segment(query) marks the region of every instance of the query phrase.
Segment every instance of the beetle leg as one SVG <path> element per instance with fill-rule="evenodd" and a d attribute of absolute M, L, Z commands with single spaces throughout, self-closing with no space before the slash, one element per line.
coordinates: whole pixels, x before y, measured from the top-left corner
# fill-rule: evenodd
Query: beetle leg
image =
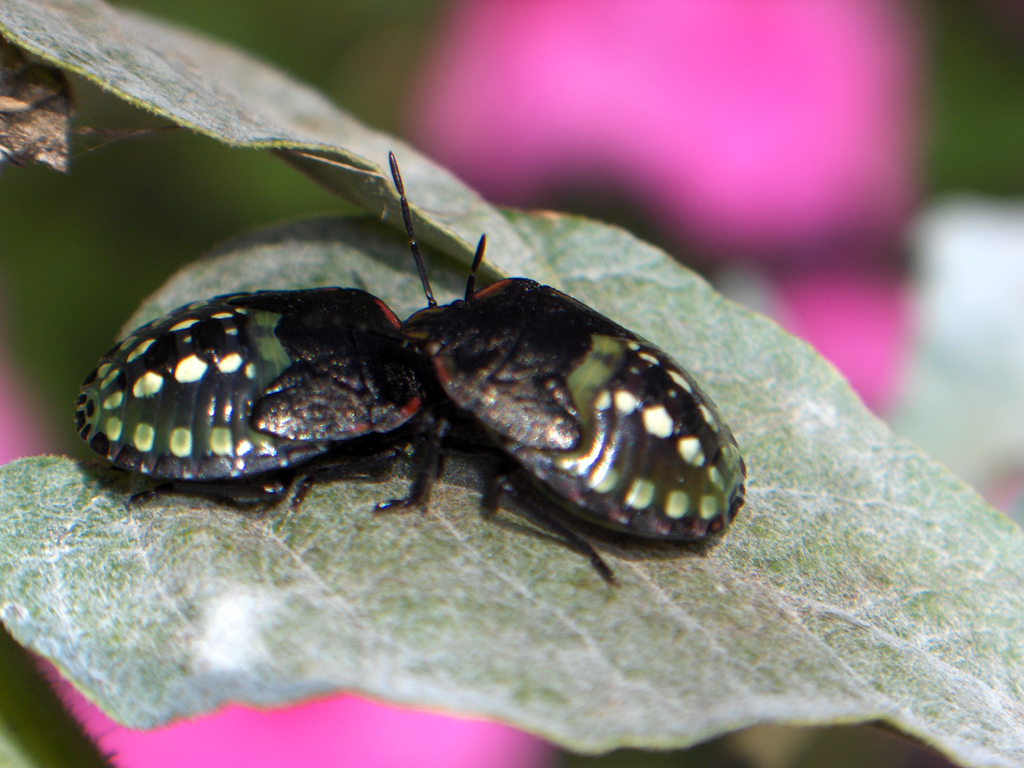
<path fill-rule="evenodd" d="M 197 496 L 227 502 L 237 506 L 250 507 L 262 505 L 272 505 L 280 501 L 291 484 L 278 473 L 260 479 L 254 478 L 249 483 L 205 481 L 177 481 L 163 482 L 148 490 L 133 494 L 127 499 L 126 508 L 131 510 L 160 497 L 173 494 Z"/>
<path fill-rule="evenodd" d="M 502 493 L 509 495 L 519 502 L 518 507 L 526 517 L 560 537 L 572 548 L 589 559 L 593 567 L 608 584 L 614 586 L 617 582 L 613 571 L 589 542 L 560 521 L 557 517 L 543 510 L 541 506 L 530 503 L 511 481 L 509 474 L 501 473 L 494 478 L 494 491 L 490 491 L 485 498 L 494 507 L 486 507 L 490 509 L 496 508 Z"/>
<path fill-rule="evenodd" d="M 417 475 L 407 496 L 378 503 L 375 508 L 376 512 L 423 508 L 428 504 L 430 492 L 443 467 L 444 452 L 442 444 L 450 428 L 450 422 L 445 418 L 435 418 L 433 422 L 433 430 L 427 439 Z"/>
<path fill-rule="evenodd" d="M 296 481 L 291 502 L 292 510 L 301 505 L 313 485 L 360 476 L 368 476 L 392 463 L 403 453 L 399 446 L 390 446 L 369 456 L 354 458 L 335 458 L 330 462 L 313 468 Z"/>

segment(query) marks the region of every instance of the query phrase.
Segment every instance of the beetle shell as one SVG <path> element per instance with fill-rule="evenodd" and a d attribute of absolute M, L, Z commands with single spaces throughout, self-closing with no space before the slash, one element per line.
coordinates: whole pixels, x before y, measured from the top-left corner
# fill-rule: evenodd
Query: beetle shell
<path fill-rule="evenodd" d="M 293 465 L 328 451 L 334 444 L 370 433 L 385 433 L 400 427 L 421 409 L 423 392 L 417 372 L 418 358 L 405 349 L 398 320 L 382 301 L 358 289 L 327 288 L 296 291 L 271 291 L 226 295 L 184 306 L 132 332 L 106 354 L 83 384 L 75 417 L 80 436 L 98 453 L 122 468 L 167 480 L 211 480 L 246 476 Z"/>
<path fill-rule="evenodd" d="M 597 524 L 641 536 L 677 540 L 698 539 L 725 527 L 743 504 L 745 468 L 737 443 L 716 406 L 686 371 L 663 352 L 587 306 L 554 289 L 524 278 L 506 279 L 450 305 L 422 310 L 407 320 L 402 331 L 432 360 L 444 393 L 487 428 L 500 445 L 573 512 Z"/>

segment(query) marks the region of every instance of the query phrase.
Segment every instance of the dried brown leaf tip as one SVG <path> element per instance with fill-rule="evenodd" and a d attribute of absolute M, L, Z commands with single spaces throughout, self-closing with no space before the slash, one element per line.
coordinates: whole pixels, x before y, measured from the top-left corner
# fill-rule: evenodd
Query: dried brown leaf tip
<path fill-rule="evenodd" d="M 69 152 L 69 128 L 73 105 L 69 84 L 63 73 L 57 68 L 29 62 L 17 47 L 0 38 L 0 169 L 5 162 L 18 166 L 33 162 L 40 162 L 62 172 L 67 172 Z"/>

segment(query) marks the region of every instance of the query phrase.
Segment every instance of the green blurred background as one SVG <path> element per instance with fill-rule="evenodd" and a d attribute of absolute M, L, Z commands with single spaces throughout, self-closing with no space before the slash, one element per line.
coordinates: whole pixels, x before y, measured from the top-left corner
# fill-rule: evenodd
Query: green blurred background
<path fill-rule="evenodd" d="M 54 449 L 85 457 L 70 427 L 70 412 L 79 381 L 112 340 L 131 311 L 181 265 L 226 237 L 253 227 L 296 216 L 351 211 L 348 206 L 267 154 L 228 148 L 183 130 L 111 143 L 84 153 L 87 143 L 76 141 L 71 173 L 65 177 L 39 166 L 0 172 L 0 338 L 34 396 Z M 402 136 L 407 132 L 405 105 L 422 57 L 445 5 L 414 0 L 303 0 L 285 5 L 273 0 L 210 3 L 203 0 L 140 0 L 127 4 L 233 43 L 322 90 L 343 108 L 374 127 Z M 925 199 L 953 189 L 1012 195 L 1024 192 L 1024 38 L 992 12 L 992 5 L 945 0 L 924 3 L 930 58 L 927 83 Z M 78 124 L 103 127 L 153 125 L 155 121 L 77 79 L 73 83 L 79 108 Z M 628 221 L 646 237 L 654 233 L 633 211 L 621 214 L 593 208 L 577 212 Z M 585 201 L 566 199 L 563 207 L 579 209 Z"/>
<path fill-rule="evenodd" d="M 354 210 L 266 153 L 230 149 L 183 130 L 116 142 L 85 153 L 83 141 L 76 142 L 71 174 L 64 176 L 38 166 L 0 172 L 0 344 L 14 362 L 55 450 L 85 457 L 72 429 L 72 406 L 79 383 L 140 301 L 179 267 L 218 242 L 243 230 L 292 217 Z M 412 0 L 253 0 L 211 3 L 207 0 L 140 0 L 126 4 L 231 42 L 322 90 L 341 107 L 380 130 L 406 136 L 408 93 L 445 4 Z M 992 10 L 1001 3 L 933 0 L 921 3 L 928 49 L 923 200 L 951 191 L 976 191 L 1006 196 L 1024 193 L 1024 15 L 1019 29 Z M 801 733 L 798 748 L 783 749 L 777 761 L 754 760 L 760 765 L 899 765 L 943 762 L 875 729 L 830 729 Z M 750 765 L 736 739 L 683 755 L 646 757 L 630 752 L 594 760 L 570 759 L 572 766 Z M 79 108 L 78 124 L 102 127 L 156 125 L 155 121 L 77 79 L 73 81 Z M 773 730 L 753 753 L 770 754 L 769 743 L 794 743 L 783 731 Z M 608 219 L 608 210 L 579 210 L 581 201 L 566 200 L 566 207 Z M 632 222 L 647 237 L 654 231 L 641 220 Z M 890 756 L 884 761 L 870 757 L 879 750 Z M 620 218 L 633 220 L 635 210 Z"/>

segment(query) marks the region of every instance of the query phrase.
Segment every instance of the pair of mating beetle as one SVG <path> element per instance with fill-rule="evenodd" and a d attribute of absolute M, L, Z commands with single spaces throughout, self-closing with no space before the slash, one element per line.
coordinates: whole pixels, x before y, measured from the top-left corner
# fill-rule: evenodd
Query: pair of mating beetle
<path fill-rule="evenodd" d="M 413 232 L 411 216 L 394 155 L 389 156 L 409 241 L 429 305 L 402 323 L 382 301 L 359 289 L 329 288 L 230 294 L 187 305 L 134 331 L 105 355 L 83 384 L 76 414 L 78 432 L 94 451 L 121 468 L 162 480 L 173 490 L 231 497 L 256 483 L 262 493 L 288 489 L 282 478 L 298 472 L 304 478 L 293 499 L 300 501 L 311 481 L 342 476 L 353 458 L 369 458 L 414 439 L 425 444 L 418 474 L 407 498 L 378 504 L 378 509 L 425 504 L 445 451 L 456 444 L 459 424 L 470 427 L 469 447 L 498 453 L 533 480 L 553 503 L 528 505 L 527 512 L 562 535 L 611 582 L 612 572 L 588 543 L 558 521 L 557 510 L 565 510 L 599 525 L 639 537 L 690 541 L 724 529 L 743 504 L 745 468 L 737 443 L 713 402 L 686 371 L 657 348 L 571 297 L 523 278 L 505 279 L 478 291 L 474 283 L 486 240 L 481 238 L 463 300 L 439 307 L 433 296 Z M 346 458 L 338 464 L 322 461 L 340 450 Z M 503 473 L 500 488 L 515 491 Z"/>

